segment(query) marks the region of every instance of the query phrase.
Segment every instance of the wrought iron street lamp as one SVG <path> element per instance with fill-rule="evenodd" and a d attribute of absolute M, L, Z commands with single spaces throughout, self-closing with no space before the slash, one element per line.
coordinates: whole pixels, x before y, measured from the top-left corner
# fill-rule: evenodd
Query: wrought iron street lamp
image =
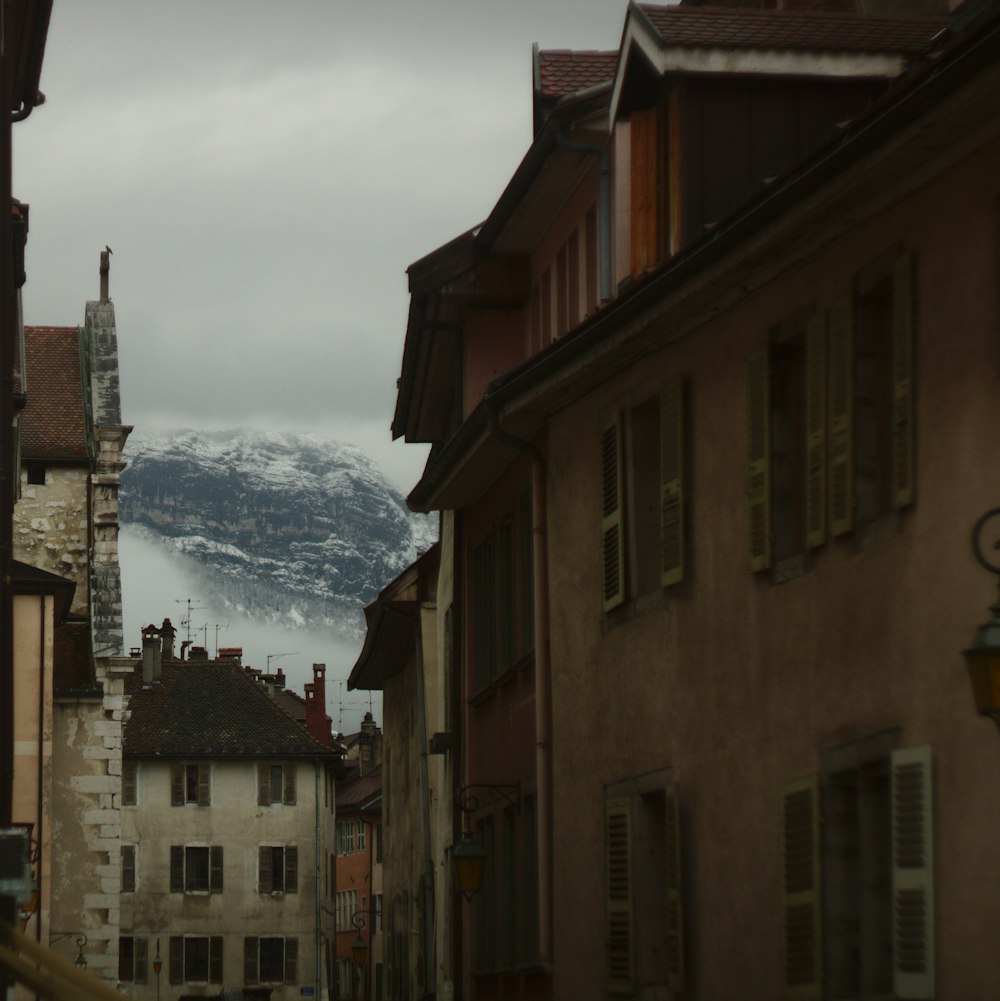
<path fill-rule="evenodd" d="M 979 713 L 990 718 L 1000 727 L 1000 598 L 996 603 L 990 606 L 991 618 L 977 628 L 972 645 L 964 651 L 976 707 Z M 1000 522 L 1000 508 L 994 508 L 980 517 L 973 528 L 972 537 L 973 552 L 980 565 L 997 576 L 1000 584 L 1000 563 L 988 558 L 985 551 L 988 528 L 996 535 Z M 1000 541 L 995 541 L 991 548 L 1000 550 Z"/>
<path fill-rule="evenodd" d="M 461 838 L 452 846 L 450 851 L 456 882 L 466 900 L 470 901 L 480 889 L 487 859 L 487 852 L 484 845 L 467 830 L 463 830 Z M 477 783 L 464 786 L 458 791 L 457 804 L 465 819 L 480 808 L 480 790 L 484 791 L 492 797 L 487 806 L 501 798 L 510 806 L 516 808 L 520 801 L 520 784 Z"/>

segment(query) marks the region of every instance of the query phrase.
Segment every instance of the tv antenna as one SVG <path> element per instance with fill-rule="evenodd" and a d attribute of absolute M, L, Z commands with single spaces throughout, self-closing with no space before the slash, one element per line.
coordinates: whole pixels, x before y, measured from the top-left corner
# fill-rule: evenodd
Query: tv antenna
<path fill-rule="evenodd" d="M 270 664 L 273 659 L 280 657 L 297 656 L 299 652 L 287 652 L 285 653 L 275 653 L 266 655 L 267 668 L 266 673 L 270 675 Z"/>
<path fill-rule="evenodd" d="M 222 624 L 218 623 L 212 624 L 206 623 L 202 628 L 203 634 L 203 645 L 208 649 L 207 636 L 209 628 L 214 628 L 215 632 L 215 658 L 218 659 L 219 643 L 218 645 L 219 629 L 229 630 L 229 623 Z"/>
<path fill-rule="evenodd" d="M 201 599 L 194 599 L 188 598 L 186 599 L 175 599 L 175 603 L 185 604 L 187 609 L 186 618 L 182 618 L 180 625 L 186 628 L 186 638 L 190 647 L 191 642 L 191 633 L 192 611 L 207 608 L 194 603 Z"/>

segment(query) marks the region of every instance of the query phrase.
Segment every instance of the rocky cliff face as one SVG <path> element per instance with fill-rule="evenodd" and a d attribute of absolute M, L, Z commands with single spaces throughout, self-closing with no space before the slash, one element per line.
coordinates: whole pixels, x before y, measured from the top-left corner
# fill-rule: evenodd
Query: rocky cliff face
<path fill-rule="evenodd" d="M 137 430 L 128 439 L 121 494 L 121 522 L 198 563 L 202 585 L 224 606 L 262 620 L 292 625 L 330 626 L 342 634 L 360 636 L 363 628 L 362 606 L 435 541 L 436 518 L 411 514 L 374 464 L 358 448 L 299 435 L 243 431 L 227 432 L 184 431 L 155 435 Z"/>

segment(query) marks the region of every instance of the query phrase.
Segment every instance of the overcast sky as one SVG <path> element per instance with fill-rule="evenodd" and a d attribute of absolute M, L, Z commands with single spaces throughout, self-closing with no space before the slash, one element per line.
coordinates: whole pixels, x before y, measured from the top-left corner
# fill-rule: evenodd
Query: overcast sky
<path fill-rule="evenodd" d="M 118 321 L 124 421 L 152 428 L 249 426 L 313 432 L 365 446 L 401 490 L 413 487 L 423 463 L 423 448 L 388 444 L 407 308 L 406 266 L 485 218 L 531 141 L 531 48 L 616 48 L 624 21 L 627 0 L 55 0 L 41 79 L 47 102 L 15 129 L 15 195 L 31 204 L 26 315 L 28 323 L 63 325 L 82 321 L 84 301 L 98 296 L 99 250 L 112 246 L 111 292 Z"/>
<path fill-rule="evenodd" d="M 14 193 L 31 206 L 24 313 L 29 324 L 70 325 L 82 322 L 85 301 L 99 297 L 99 251 L 112 247 L 110 287 L 118 325 L 124 422 L 149 429 L 255 427 L 314 433 L 364 447 L 404 494 L 416 483 L 426 454 L 423 447 L 389 441 L 407 310 L 406 266 L 486 218 L 531 141 L 531 48 L 616 49 L 626 14 L 626 0 L 55 0 L 41 83 L 48 101 L 14 129 Z M 334 721 L 352 729 L 365 705 L 348 705 L 349 719 L 339 720 L 338 687 L 359 653 L 336 638 L 265 629 L 205 607 L 192 617 L 197 627 L 230 623 L 219 644 L 244 646 L 249 662 L 263 667 L 269 654 L 296 652 L 280 660 L 299 691 L 315 660 L 329 664 Z M 149 544 L 122 533 L 126 647 L 138 643 L 140 625 L 182 615 L 178 599 L 205 598 L 184 568 Z"/>

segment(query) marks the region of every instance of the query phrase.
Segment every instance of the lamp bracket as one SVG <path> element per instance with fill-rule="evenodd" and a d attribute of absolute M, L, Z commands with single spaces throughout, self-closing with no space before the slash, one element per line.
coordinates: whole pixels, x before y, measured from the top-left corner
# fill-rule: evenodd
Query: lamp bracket
<path fill-rule="evenodd" d="M 490 783 L 477 783 L 469 784 L 460 788 L 457 794 L 457 804 L 464 813 L 471 814 L 482 808 L 491 806 L 502 799 L 511 807 L 518 808 L 520 801 L 520 782 L 512 784 Z M 483 801 L 481 796 L 490 796 L 489 800 Z"/>
<path fill-rule="evenodd" d="M 996 520 L 1000 517 L 1000 506 L 986 512 L 975 522 L 972 532 L 972 546 L 975 557 L 983 568 L 996 575 L 1000 576 L 1000 559 L 996 562 L 990 560 L 985 553 L 987 546 L 995 552 L 1000 551 L 1000 521 Z"/>

